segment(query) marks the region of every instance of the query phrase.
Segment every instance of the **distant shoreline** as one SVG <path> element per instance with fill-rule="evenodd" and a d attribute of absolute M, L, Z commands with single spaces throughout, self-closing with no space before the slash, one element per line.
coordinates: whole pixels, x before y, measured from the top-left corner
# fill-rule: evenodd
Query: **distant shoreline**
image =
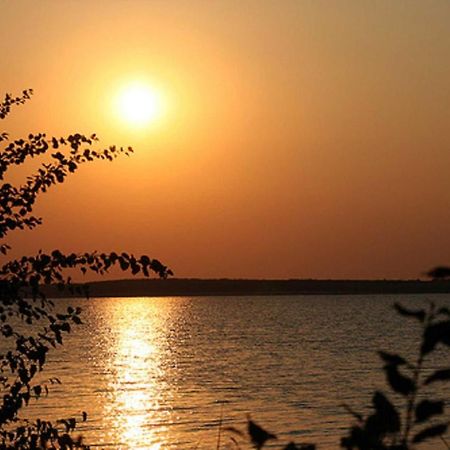
<path fill-rule="evenodd" d="M 434 280 L 430 281 L 412 280 L 321 280 L 299 279 L 273 280 L 245 279 L 180 279 L 174 278 L 165 280 L 157 279 L 132 279 L 91 282 L 87 283 L 90 297 L 133 297 L 218 296 L 256 296 L 291 295 L 360 295 L 383 294 L 434 294 L 439 293 L 446 294 L 450 293 L 450 280 Z M 67 289 L 61 291 L 54 286 L 45 287 L 46 294 L 51 298 L 74 297 L 81 297 L 80 293 L 71 294 Z M 73 286 L 82 286 L 80 283 Z"/>

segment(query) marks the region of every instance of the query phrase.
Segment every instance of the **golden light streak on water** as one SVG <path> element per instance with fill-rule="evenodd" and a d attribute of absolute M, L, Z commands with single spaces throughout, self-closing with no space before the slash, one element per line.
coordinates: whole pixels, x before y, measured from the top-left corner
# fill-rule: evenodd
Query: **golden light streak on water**
<path fill-rule="evenodd" d="M 157 341 L 161 339 L 159 323 L 157 323 L 159 315 L 153 314 L 152 308 L 141 299 L 134 299 L 120 305 L 114 310 L 112 328 L 116 333 L 115 344 L 116 349 L 111 363 L 113 370 L 113 375 L 110 384 L 111 401 L 108 405 L 109 413 L 115 417 L 115 421 L 113 442 L 121 442 L 121 448 L 127 449 L 160 450 L 166 427 L 160 423 L 168 415 L 162 409 L 159 400 L 161 393 L 161 388 L 158 382 L 161 376 L 160 356 L 161 352 Z M 153 431 L 158 422 L 157 433 Z"/>

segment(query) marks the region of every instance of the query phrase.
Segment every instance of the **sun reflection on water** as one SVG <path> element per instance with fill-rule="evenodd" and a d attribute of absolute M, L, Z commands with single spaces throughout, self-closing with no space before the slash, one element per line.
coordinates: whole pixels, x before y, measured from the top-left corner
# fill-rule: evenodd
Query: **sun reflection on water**
<path fill-rule="evenodd" d="M 120 442 L 120 448 L 127 449 L 159 450 L 163 443 L 168 412 L 161 408 L 160 402 L 162 389 L 161 358 L 161 351 L 157 337 L 161 337 L 161 326 L 158 322 L 158 315 L 145 299 L 133 298 L 126 302 L 120 302 L 114 312 L 112 328 L 116 334 L 115 341 L 115 350 L 111 363 L 111 370 L 112 374 L 109 391 L 111 397 L 107 407 L 115 422 L 111 437 L 114 442 Z"/>

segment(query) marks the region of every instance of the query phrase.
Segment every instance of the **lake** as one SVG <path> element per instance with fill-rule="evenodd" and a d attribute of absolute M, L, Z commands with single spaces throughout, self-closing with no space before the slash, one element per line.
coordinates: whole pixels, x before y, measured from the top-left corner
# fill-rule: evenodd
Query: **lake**
<path fill-rule="evenodd" d="M 376 350 L 394 351 L 415 358 L 420 332 L 415 321 L 402 318 L 393 311 L 394 300 L 410 306 L 423 306 L 427 300 L 449 305 L 450 295 L 367 296 L 313 296 L 150 298 L 113 298 L 56 300 L 57 308 L 65 310 L 68 305 L 83 307 L 83 324 L 75 328 L 62 349 L 52 351 L 44 374 L 46 378 L 58 377 L 63 383 L 50 385 L 50 396 L 38 401 L 32 401 L 26 415 L 50 418 L 80 416 L 82 410 L 88 412 L 88 421 L 79 425 L 86 442 L 108 449 L 215 449 L 221 417 L 224 427 L 232 425 L 245 431 L 246 413 L 280 438 L 275 448 L 291 440 L 318 443 L 320 448 L 339 448 L 339 439 L 353 421 L 342 405 L 347 404 L 357 411 L 366 413 L 374 388 L 384 388 L 384 378 Z M 430 364 L 431 369 L 450 362 L 448 352 L 437 355 Z M 222 432 L 222 448 L 233 448 L 229 432 Z"/>

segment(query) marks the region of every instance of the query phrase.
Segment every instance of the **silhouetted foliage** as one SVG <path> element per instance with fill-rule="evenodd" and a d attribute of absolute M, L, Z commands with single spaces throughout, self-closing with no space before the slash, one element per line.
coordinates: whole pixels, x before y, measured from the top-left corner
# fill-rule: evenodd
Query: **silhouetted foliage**
<path fill-rule="evenodd" d="M 249 415 L 247 417 L 247 429 L 245 433 L 234 427 L 230 426 L 223 428 L 223 431 L 227 433 L 229 439 L 237 449 L 242 449 L 240 442 L 245 441 L 244 442 L 248 441 L 251 446 L 257 450 L 261 450 L 266 444 L 269 441 L 278 439 L 276 435 L 268 431 L 251 419 Z M 282 450 L 316 450 L 316 444 L 307 443 L 297 444 L 299 443 L 290 442 L 289 443 L 279 448 Z M 218 442 L 217 448 L 220 448 L 220 442 Z"/>
<path fill-rule="evenodd" d="M 396 312 L 407 319 L 415 320 L 421 328 L 422 337 L 416 362 L 411 362 L 398 354 L 381 351 L 377 352 L 382 362 L 388 388 L 404 400 L 403 407 L 396 406 L 383 391 L 375 391 L 372 397 L 372 413 L 365 417 L 348 406 L 344 405 L 356 423 L 350 427 L 346 436 L 341 439 L 341 447 L 350 450 L 410 450 L 422 442 L 437 438 L 441 439 L 441 447 L 450 448 L 443 437 L 447 431 L 449 423 L 445 416 L 445 399 L 435 398 L 437 392 L 429 389 L 441 383 L 450 381 L 450 367 L 436 368 L 430 373 L 425 364 L 429 355 L 439 347 L 450 347 L 450 310 L 446 307 L 438 307 L 431 302 L 428 309 L 409 309 L 397 303 L 393 305 Z M 224 428 L 236 448 L 241 449 L 240 442 L 248 442 L 254 449 L 261 450 L 268 441 L 277 437 L 247 417 L 247 434 L 233 427 Z M 317 445 L 310 443 L 298 443 L 290 442 L 286 445 L 281 446 L 279 450 L 314 450 Z"/>
<path fill-rule="evenodd" d="M 41 419 L 30 421 L 20 417 L 20 411 L 32 400 L 47 395 L 50 384 L 61 383 L 54 377 L 44 382 L 36 382 L 35 377 L 44 368 L 49 350 L 63 344 L 64 333 L 70 333 L 73 326 L 81 324 L 81 309 L 68 307 L 65 313 L 54 313 L 54 303 L 46 297 L 42 286 L 53 284 L 76 291 L 80 294 L 87 294 L 86 289 L 71 286 L 71 280 L 63 272 L 68 269 L 79 269 L 83 274 L 90 270 L 102 276 L 114 265 L 134 275 L 140 273 L 148 277 L 152 272 L 161 277 L 171 276 L 171 271 L 157 260 L 144 255 L 139 257 L 123 252 L 100 253 L 96 252 L 63 254 L 59 249 L 47 254 L 40 251 L 34 256 L 27 256 L 7 262 L 0 268 L 0 332 L 3 336 L 2 349 L 9 343 L 9 348 L 0 355 L 0 450 L 13 449 L 58 449 L 87 448 L 80 438 L 74 438 L 73 433 L 78 422 L 87 420 L 87 413 L 83 412 L 80 417 L 65 418 L 52 422 Z M 46 155 L 49 161 L 41 164 L 37 172 L 29 176 L 21 187 L 4 182 L 0 187 L 0 239 L 13 230 L 31 229 L 42 223 L 42 219 L 33 215 L 33 210 L 37 197 L 55 184 L 64 182 L 67 176 L 77 170 L 81 164 L 99 159 L 112 160 L 121 154 L 129 155 L 133 150 L 113 146 L 102 150 L 95 150 L 90 147 L 98 140 L 95 135 L 87 136 L 75 134 L 64 137 L 48 137 L 44 134 L 31 134 L 25 139 L 20 139 L 10 142 L 8 134 L 4 132 L 0 134 L 0 141 L 9 142 L 0 152 L 0 177 L 2 181 L 9 169 L 37 156 Z M 33 93 L 26 89 L 19 98 L 8 94 L 0 104 L 0 119 L 6 118 L 12 107 L 25 103 Z M 11 248 L 3 241 L 0 246 L 0 252 L 5 256 Z"/>
<path fill-rule="evenodd" d="M 434 279 L 445 279 L 450 278 L 450 267 L 443 266 L 439 266 L 426 273 L 428 276 Z"/>
<path fill-rule="evenodd" d="M 260 450 L 265 444 L 269 440 L 273 440 L 278 438 L 273 434 L 267 431 L 253 421 L 248 416 L 247 424 L 248 434 L 250 438 L 252 443 L 257 450 Z"/>
<path fill-rule="evenodd" d="M 450 312 L 446 307 L 438 308 L 432 302 L 427 310 L 422 309 L 412 310 L 398 304 L 393 305 L 397 312 L 404 317 L 417 320 L 422 329 L 422 339 L 416 362 L 410 362 L 399 355 L 382 352 L 378 353 L 384 364 L 383 369 L 386 376 L 387 383 L 391 390 L 404 398 L 406 406 L 404 410 L 399 409 L 381 392 L 375 392 L 372 402 L 374 412 L 365 419 L 360 415 L 355 415 L 356 423 L 351 429 L 348 436 L 342 439 L 341 446 L 347 449 L 359 449 L 363 450 L 376 449 L 411 449 L 414 445 L 429 439 L 441 436 L 447 431 L 448 421 L 437 422 L 438 417 L 444 414 L 444 400 L 423 398 L 430 392 L 424 391 L 426 387 L 437 382 L 442 382 L 450 380 L 450 368 L 444 368 L 436 370 L 430 375 L 424 376 L 424 366 L 427 358 L 439 345 L 450 346 Z"/>

